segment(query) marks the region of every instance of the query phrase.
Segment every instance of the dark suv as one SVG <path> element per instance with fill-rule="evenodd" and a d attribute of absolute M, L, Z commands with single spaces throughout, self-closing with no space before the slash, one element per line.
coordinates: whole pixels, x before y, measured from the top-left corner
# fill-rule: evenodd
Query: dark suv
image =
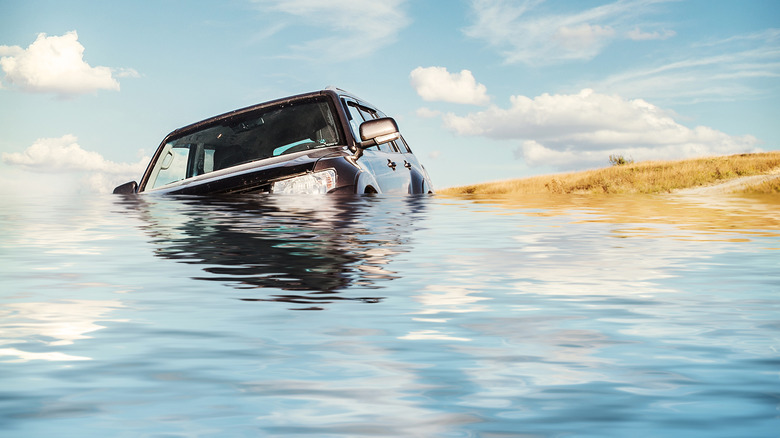
<path fill-rule="evenodd" d="M 206 195 L 257 193 L 433 193 L 433 187 L 427 173 L 400 134 L 396 122 L 368 103 L 340 89 L 330 88 L 324 90 L 272 101 L 223 114 L 173 131 L 161 142 L 139 183 L 130 182 L 117 187 L 113 192 L 122 194 L 143 193 Z"/>

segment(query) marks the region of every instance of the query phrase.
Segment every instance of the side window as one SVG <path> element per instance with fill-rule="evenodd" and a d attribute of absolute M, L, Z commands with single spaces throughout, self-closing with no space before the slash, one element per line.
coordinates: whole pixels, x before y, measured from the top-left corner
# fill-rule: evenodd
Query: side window
<path fill-rule="evenodd" d="M 400 150 L 397 146 L 395 141 L 390 141 L 392 142 L 387 143 L 384 145 L 381 146 L 386 147 L 389 152 L 398 153 Z"/>
<path fill-rule="evenodd" d="M 358 109 L 362 115 L 364 120 L 369 120 L 378 118 L 375 111 L 369 109 L 365 107 L 359 106 L 358 105 Z"/>
<path fill-rule="evenodd" d="M 155 178 L 151 185 L 153 189 L 176 181 L 182 180 L 187 177 L 187 164 L 189 160 L 190 149 L 189 145 L 179 146 L 173 146 L 168 144 L 157 162 L 155 171 L 153 173 Z"/>
<path fill-rule="evenodd" d="M 357 141 L 360 141 L 359 129 L 359 125 L 365 121 L 380 118 L 376 111 L 367 107 L 359 105 L 355 102 L 347 101 L 347 107 L 350 118 L 350 123 L 354 136 Z M 396 152 L 395 147 L 389 143 L 387 144 L 373 146 L 378 150 L 386 152 Z"/>
<path fill-rule="evenodd" d="M 395 142 L 398 148 L 401 152 L 402 153 L 412 153 L 412 152 L 408 145 L 405 141 L 405 140 L 402 136 Z"/>
<path fill-rule="evenodd" d="M 403 151 L 400 145 L 396 145 L 396 142 L 389 142 L 378 147 L 381 151 L 397 153 Z M 387 117 L 383 112 L 360 106 L 360 110 L 365 113 L 363 114 L 369 116 L 374 119 L 380 118 Z"/>
<path fill-rule="evenodd" d="M 205 148 L 201 145 L 191 144 L 180 144 L 176 145 L 169 143 L 166 147 L 155 165 L 152 175 L 152 179 L 149 184 L 150 188 L 155 188 L 188 178 L 210 172 L 214 170 L 214 149 L 210 148 Z"/>
<path fill-rule="evenodd" d="M 352 130 L 353 135 L 356 141 L 360 141 L 359 130 L 359 125 L 364 121 L 363 118 L 355 104 L 352 102 L 345 102 L 348 111 L 348 115 L 350 118 L 350 126 Z"/>
<path fill-rule="evenodd" d="M 214 171 L 214 156 L 215 150 L 212 148 L 206 148 L 204 151 L 204 173 L 206 173 Z"/>

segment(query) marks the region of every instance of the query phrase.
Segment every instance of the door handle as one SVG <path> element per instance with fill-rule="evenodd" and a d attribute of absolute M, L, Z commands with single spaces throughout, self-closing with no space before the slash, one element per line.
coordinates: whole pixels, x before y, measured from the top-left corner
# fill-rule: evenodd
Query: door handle
<path fill-rule="evenodd" d="M 388 161 L 387 166 L 395 170 L 397 164 L 389 159 L 386 161 Z"/>

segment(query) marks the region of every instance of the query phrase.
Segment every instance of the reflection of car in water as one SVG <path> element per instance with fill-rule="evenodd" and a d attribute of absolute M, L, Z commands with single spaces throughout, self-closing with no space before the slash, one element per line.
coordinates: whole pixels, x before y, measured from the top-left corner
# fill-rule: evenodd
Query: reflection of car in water
<path fill-rule="evenodd" d="M 248 301 L 279 301 L 296 304 L 305 309 L 318 309 L 324 304 L 345 300 L 369 302 L 380 302 L 383 298 L 378 292 L 383 283 L 398 277 L 388 266 L 396 255 L 410 250 L 410 236 L 415 230 L 414 220 L 423 212 L 425 197 L 371 197 L 333 196 L 320 198 L 267 195 L 253 195 L 224 198 L 197 197 L 171 198 L 128 197 L 117 201 L 142 220 L 141 227 L 154 244 L 156 256 L 184 263 L 202 265 L 203 273 L 194 279 L 221 283 L 240 291 L 240 299 Z"/>
<path fill-rule="evenodd" d="M 273 101 L 223 114 L 176 130 L 169 134 L 158 148 L 139 183 L 131 182 L 115 188 L 114 193 L 126 194 L 151 192 L 165 194 L 207 195 L 218 194 L 253 193 L 429 193 L 434 189 L 427 173 L 398 131 L 396 122 L 368 103 L 339 89 L 329 88 L 324 90 Z"/>

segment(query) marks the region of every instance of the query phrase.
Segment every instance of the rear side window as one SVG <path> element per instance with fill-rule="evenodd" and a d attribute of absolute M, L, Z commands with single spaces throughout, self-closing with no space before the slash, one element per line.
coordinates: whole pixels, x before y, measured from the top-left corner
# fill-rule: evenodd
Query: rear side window
<path fill-rule="evenodd" d="M 399 139 L 395 141 L 396 144 L 398 148 L 401 153 L 412 153 L 412 152 L 408 145 L 403 137 L 399 137 Z"/>
<path fill-rule="evenodd" d="M 363 117 L 364 120 L 369 120 L 378 118 L 376 114 L 376 111 L 360 106 L 356 106 Z"/>

